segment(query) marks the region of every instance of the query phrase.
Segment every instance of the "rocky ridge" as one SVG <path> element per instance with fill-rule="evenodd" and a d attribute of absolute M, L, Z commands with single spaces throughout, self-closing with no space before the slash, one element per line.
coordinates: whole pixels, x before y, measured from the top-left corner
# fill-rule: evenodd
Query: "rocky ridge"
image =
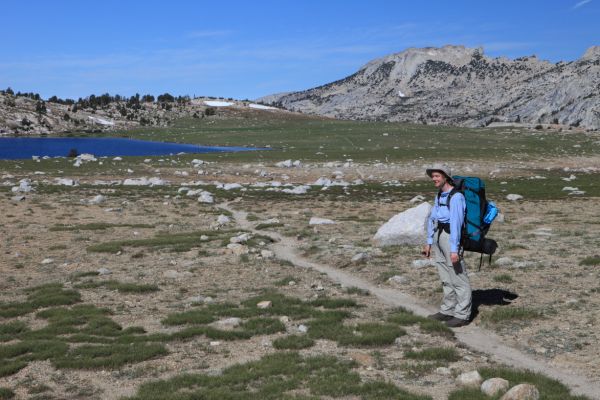
<path fill-rule="evenodd" d="M 232 115 L 251 112 L 281 112 L 271 107 L 244 101 L 231 100 L 226 101 L 212 98 L 186 98 L 182 101 L 152 102 L 139 101 L 133 102 L 127 100 L 113 101 L 100 105 L 89 105 L 89 101 L 68 104 L 40 99 L 38 94 L 34 97 L 26 95 L 16 95 L 10 90 L 0 90 L 0 135 L 48 135 L 73 132 L 96 132 L 125 130 L 141 126 L 168 126 L 173 122 L 181 118 L 218 118 L 222 115 Z"/>
<path fill-rule="evenodd" d="M 496 124 L 548 124 L 600 130 L 600 46 L 592 47 L 577 61 L 552 63 L 533 56 L 514 59 L 486 57 L 482 49 L 448 45 L 441 48 L 412 48 L 371 61 L 350 76 L 328 84 L 299 92 L 276 94 L 260 98 L 261 102 L 295 111 L 343 119 L 396 121 L 467 126 L 488 126 Z"/>

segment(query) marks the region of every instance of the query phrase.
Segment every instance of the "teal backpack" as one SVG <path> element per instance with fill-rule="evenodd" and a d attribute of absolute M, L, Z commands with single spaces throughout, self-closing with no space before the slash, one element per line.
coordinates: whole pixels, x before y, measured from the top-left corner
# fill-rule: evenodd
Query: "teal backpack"
<path fill-rule="evenodd" d="M 499 211 L 495 203 L 487 200 L 485 192 L 485 185 L 484 181 L 477 177 L 457 176 L 453 176 L 454 187 L 447 198 L 446 205 L 449 207 L 451 196 L 455 193 L 459 192 L 463 194 L 466 202 L 465 219 L 462 226 L 461 241 L 462 252 L 467 251 L 481 253 L 480 269 L 484 254 L 489 255 L 489 261 L 491 265 L 491 259 L 497 248 L 497 242 L 492 239 L 485 238 L 491 224 L 497 215 Z M 438 194 L 438 202 L 440 194 Z"/>

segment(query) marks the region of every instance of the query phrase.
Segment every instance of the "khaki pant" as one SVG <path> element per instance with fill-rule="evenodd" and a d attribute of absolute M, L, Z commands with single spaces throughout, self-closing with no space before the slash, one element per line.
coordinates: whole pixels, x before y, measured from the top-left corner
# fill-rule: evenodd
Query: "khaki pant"
<path fill-rule="evenodd" d="M 450 245 L 449 243 L 450 235 L 444 231 L 436 231 L 434 234 L 434 242 L 432 247 L 434 258 L 443 287 L 443 300 L 440 308 L 440 312 L 447 315 L 466 320 L 470 320 L 472 301 L 472 294 L 469 280 L 464 260 L 461 258 L 459 262 L 453 266 L 450 257 Z"/>

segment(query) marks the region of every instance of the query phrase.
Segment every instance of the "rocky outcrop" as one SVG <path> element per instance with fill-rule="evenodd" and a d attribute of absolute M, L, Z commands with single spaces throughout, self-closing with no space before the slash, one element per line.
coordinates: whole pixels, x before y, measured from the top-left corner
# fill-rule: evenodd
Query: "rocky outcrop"
<path fill-rule="evenodd" d="M 500 123 L 521 124 L 551 124 L 600 130 L 600 46 L 592 47 L 578 61 L 551 63 L 532 56 L 514 59 L 486 57 L 481 48 L 475 49 L 459 46 L 446 46 L 441 48 L 412 48 L 370 62 L 348 77 L 325 85 L 304 91 L 267 96 L 258 100 L 269 104 L 295 111 L 345 119 L 398 121 L 469 126 L 487 126 Z"/>

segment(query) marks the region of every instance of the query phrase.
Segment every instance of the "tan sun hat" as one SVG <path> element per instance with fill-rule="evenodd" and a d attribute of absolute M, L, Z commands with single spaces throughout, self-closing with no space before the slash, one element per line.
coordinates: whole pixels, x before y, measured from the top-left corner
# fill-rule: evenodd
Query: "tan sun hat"
<path fill-rule="evenodd" d="M 426 172 L 429 177 L 432 177 L 433 172 L 440 172 L 444 174 L 451 182 L 452 180 L 451 168 L 450 168 L 447 164 L 436 163 L 426 169 Z"/>

